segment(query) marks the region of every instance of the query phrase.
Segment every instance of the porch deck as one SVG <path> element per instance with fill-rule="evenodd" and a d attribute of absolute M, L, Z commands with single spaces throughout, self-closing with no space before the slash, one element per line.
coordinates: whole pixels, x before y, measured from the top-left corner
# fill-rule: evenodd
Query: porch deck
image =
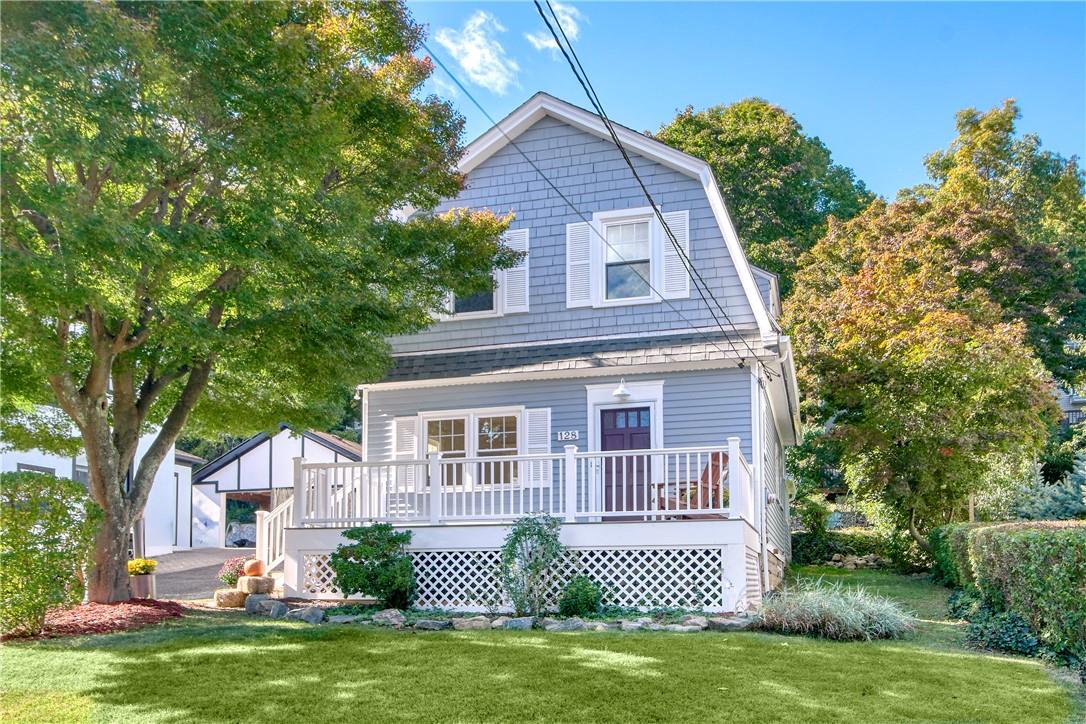
<path fill-rule="evenodd" d="M 423 460 L 310 463 L 296 458 L 294 497 L 271 512 L 258 514 L 258 555 L 274 566 L 284 563 L 284 585 L 290 596 L 338 598 L 328 556 L 341 542 L 344 529 L 385 521 L 411 530 L 420 606 L 467 610 L 502 609 L 501 588 L 496 576 L 498 550 L 509 527 L 518 517 L 541 513 L 563 518 L 562 540 L 568 549 L 554 576 L 555 598 L 566 580 L 576 575 L 590 575 L 605 589 L 605 603 L 634 607 L 679 607 L 734 612 L 756 605 L 768 581 L 754 467 L 743 456 L 738 438 L 729 438 L 726 445 L 625 451 L 580 451 L 572 445 L 555 454 L 443 458 L 436 453 Z"/>

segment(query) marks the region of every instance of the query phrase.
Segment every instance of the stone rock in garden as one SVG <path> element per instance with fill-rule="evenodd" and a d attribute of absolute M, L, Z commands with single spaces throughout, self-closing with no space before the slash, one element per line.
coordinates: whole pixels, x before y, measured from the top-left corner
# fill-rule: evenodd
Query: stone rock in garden
<path fill-rule="evenodd" d="M 489 628 L 495 629 L 499 629 L 504 628 L 505 623 L 511 619 L 506 616 L 499 616 L 492 621 Z"/>
<path fill-rule="evenodd" d="M 482 615 L 468 618 L 456 618 L 452 620 L 452 627 L 457 630 L 483 630 L 491 628 L 491 621 L 485 616 L 480 616 Z"/>
<path fill-rule="evenodd" d="M 841 562 L 845 559 L 843 555 L 839 553 L 836 553 L 832 555 L 831 561 L 836 562 Z"/>
<path fill-rule="evenodd" d="M 521 617 L 511 618 L 505 621 L 502 627 L 507 630 L 527 630 L 531 629 L 534 623 L 534 618 L 529 616 L 527 617 Z"/>
<path fill-rule="evenodd" d="M 275 619 L 284 618 L 287 614 L 289 610 L 285 603 L 281 601 L 273 599 L 270 599 L 259 602 L 261 613 Z"/>
<path fill-rule="evenodd" d="M 708 620 L 708 628 L 715 631 L 739 631 L 749 629 L 753 624 L 753 618 L 745 617 L 726 616 L 728 617 L 713 617 Z"/>
<path fill-rule="evenodd" d="M 308 606 L 290 611 L 286 614 L 286 618 L 294 620 L 300 620 L 310 624 L 319 624 L 324 620 L 325 614 L 322 608 L 315 606 Z"/>
<path fill-rule="evenodd" d="M 540 627 L 546 629 L 550 626 L 558 625 L 561 620 L 550 617 L 545 617 L 539 620 Z"/>
<path fill-rule="evenodd" d="M 671 632 L 692 633 L 703 631 L 703 627 L 694 625 L 672 624 L 664 626 L 664 630 Z"/>
<path fill-rule="evenodd" d="M 397 609 L 384 609 L 372 615 L 372 622 L 379 625 L 385 625 L 398 627 L 403 625 L 406 620 L 405 614 Z"/>
<path fill-rule="evenodd" d="M 258 614 L 262 613 L 261 607 L 261 603 L 271 597 L 267 594 L 248 594 L 245 600 L 245 609 L 248 614 Z"/>
<path fill-rule="evenodd" d="M 680 623 L 684 625 L 697 627 L 703 629 L 708 627 L 708 620 L 705 616 L 697 615 L 685 615 L 680 619 Z"/>
<path fill-rule="evenodd" d="M 636 631 L 643 630 L 645 625 L 639 620 L 638 621 L 622 620 L 619 625 L 622 631 Z"/>
<path fill-rule="evenodd" d="M 599 632 L 613 630 L 615 625 L 600 621 L 591 621 L 583 623 L 583 630 Z"/>
<path fill-rule="evenodd" d="M 452 623 L 448 620 L 418 619 L 414 624 L 414 628 L 417 630 L 431 630 L 429 631 L 448 629 L 452 627 Z"/>
<path fill-rule="evenodd" d="M 270 594 L 274 590 L 275 584 L 275 578 L 268 576 L 239 576 L 236 586 L 237 590 L 252 594 Z"/>
<path fill-rule="evenodd" d="M 555 627 L 554 630 L 561 631 L 579 631 L 584 629 L 584 621 L 578 617 L 572 617 L 559 622 Z"/>
<path fill-rule="evenodd" d="M 219 608 L 241 608 L 245 606 L 246 598 L 250 595 L 245 592 L 234 589 L 217 589 L 214 594 L 215 606 Z"/>
<path fill-rule="evenodd" d="M 338 615 L 327 616 L 327 622 L 335 624 L 349 624 L 364 618 L 364 616 L 358 615 L 351 615 L 342 614 Z"/>

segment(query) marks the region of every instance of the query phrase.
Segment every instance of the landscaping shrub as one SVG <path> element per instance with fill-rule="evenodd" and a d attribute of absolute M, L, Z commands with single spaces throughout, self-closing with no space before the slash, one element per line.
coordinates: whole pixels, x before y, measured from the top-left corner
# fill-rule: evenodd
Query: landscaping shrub
<path fill-rule="evenodd" d="M 991 524 L 975 523 L 956 523 L 933 529 L 929 534 L 928 538 L 932 551 L 932 574 L 935 581 L 954 588 L 973 585 L 973 569 L 969 551 L 970 534 L 974 529 Z"/>
<path fill-rule="evenodd" d="M 834 554 L 861 556 L 873 554 L 887 557 L 883 539 L 871 532 L 860 532 L 856 530 L 843 530 L 841 531 L 824 531 L 820 533 L 793 533 L 792 538 L 793 563 L 797 565 L 817 565 L 830 560 Z"/>
<path fill-rule="evenodd" d="M 1073 470 L 1059 480 L 1048 482 L 1039 473 L 1031 484 L 1022 490 L 1015 503 L 1015 514 L 1021 518 L 1031 520 L 1066 520 L 1086 517 L 1086 455 L 1080 454 L 1075 458 Z"/>
<path fill-rule="evenodd" d="M 377 598 L 386 607 L 405 609 L 411 605 L 416 592 L 413 562 L 406 549 L 412 538 L 411 531 L 398 531 L 385 522 L 368 526 L 349 529 L 341 535 L 357 543 L 339 546 L 331 555 L 331 566 L 335 574 L 337 588 L 346 596 L 359 593 Z"/>
<path fill-rule="evenodd" d="M 1039 648 L 1039 644 L 1028 623 L 1018 614 L 1011 612 L 992 612 L 989 608 L 982 606 L 972 612 L 969 618 L 970 622 L 966 632 L 966 643 L 971 646 L 1030 656 L 1037 655 Z"/>
<path fill-rule="evenodd" d="M 218 579 L 228 586 L 234 586 L 239 578 L 242 574 L 245 562 L 250 558 L 243 556 L 229 558 L 225 560 L 218 573 Z"/>
<path fill-rule="evenodd" d="M 538 515 L 518 519 L 511 528 L 505 539 L 501 550 L 500 577 L 505 592 L 511 601 L 518 616 L 538 616 L 543 608 L 545 594 L 549 586 L 552 565 L 562 556 L 563 548 L 559 537 L 561 521 L 553 516 Z"/>
<path fill-rule="evenodd" d="M 980 611 L 984 607 L 981 599 L 977 593 L 971 589 L 959 589 L 950 594 L 947 604 L 949 613 L 952 618 L 966 620 L 972 620 Z"/>
<path fill-rule="evenodd" d="M 42 629 L 49 607 L 80 602 L 83 593 L 82 570 L 88 564 L 94 536 L 101 519 L 101 510 L 90 499 L 82 485 L 72 481 L 38 473 L 21 472 L 0 474 L 0 632 L 6 635 L 37 635 Z"/>
<path fill-rule="evenodd" d="M 1014 612 L 1027 621 L 1043 647 L 1063 657 L 1086 660 L 1086 522 L 1053 522 L 993 526 L 977 530 L 972 536 L 972 555 L 976 585 L 982 597 L 994 610 Z"/>
<path fill-rule="evenodd" d="M 157 560 L 139 558 L 128 561 L 127 566 L 128 572 L 130 576 L 144 575 L 153 574 L 157 567 Z"/>
<path fill-rule="evenodd" d="M 586 616 L 598 613 L 601 609 L 602 595 L 600 588 L 590 578 L 583 576 L 578 576 L 567 582 L 559 602 L 559 613 L 563 616 Z"/>
<path fill-rule="evenodd" d="M 894 602 L 886 598 L 869 593 L 861 587 L 851 588 L 837 584 L 826 584 L 819 580 L 781 589 L 763 602 L 758 624 L 761 629 L 787 634 L 799 634 L 838 640 L 868 640 L 901 637 L 915 630 L 915 620 Z"/>

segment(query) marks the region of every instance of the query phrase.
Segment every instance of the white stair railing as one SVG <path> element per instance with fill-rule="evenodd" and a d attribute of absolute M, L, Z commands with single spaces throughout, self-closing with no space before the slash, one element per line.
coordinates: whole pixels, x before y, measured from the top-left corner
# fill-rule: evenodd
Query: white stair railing
<path fill-rule="evenodd" d="M 265 562 L 269 572 L 284 562 L 285 558 L 285 529 L 292 526 L 294 504 L 294 500 L 292 496 L 271 511 L 257 511 L 257 521 L 256 557 Z"/>

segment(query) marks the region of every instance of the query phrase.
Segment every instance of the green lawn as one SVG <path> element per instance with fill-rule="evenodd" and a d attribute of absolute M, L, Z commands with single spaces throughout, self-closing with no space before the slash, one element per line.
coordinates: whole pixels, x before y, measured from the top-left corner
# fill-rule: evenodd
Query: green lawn
<path fill-rule="evenodd" d="M 924 581 L 862 571 L 847 577 L 900 600 L 930 622 L 916 638 L 906 642 L 840 643 L 753 633 L 729 634 L 467 632 L 409 633 L 245 619 L 243 614 L 209 612 L 143 631 L 84 639 L 0 646 L 0 721 L 192 722 L 363 721 L 729 721 L 898 721 L 1066 722 L 1074 718 L 1070 694 L 1035 661 L 967 652 L 955 646 L 956 625 L 940 622 L 945 591 Z M 803 569 L 799 575 L 822 574 L 824 569 Z"/>

